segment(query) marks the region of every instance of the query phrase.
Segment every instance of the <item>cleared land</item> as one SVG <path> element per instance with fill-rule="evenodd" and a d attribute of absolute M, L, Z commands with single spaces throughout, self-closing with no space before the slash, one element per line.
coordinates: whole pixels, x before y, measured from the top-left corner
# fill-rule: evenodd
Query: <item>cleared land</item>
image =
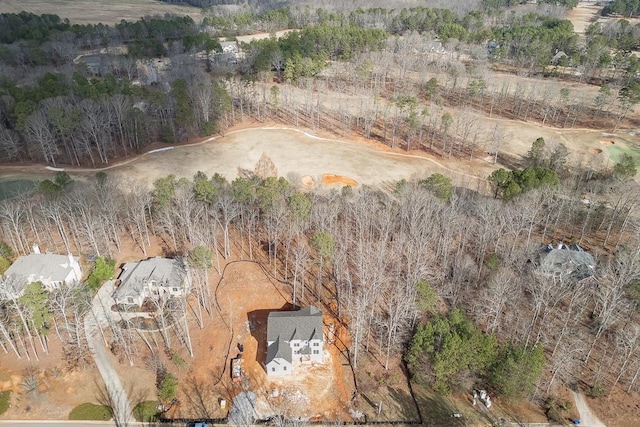
<path fill-rule="evenodd" d="M 188 6 L 169 4 L 154 0 L 111 0 L 107 1 L 87 0 L 1 0 L 0 4 L 0 13 L 17 13 L 24 11 L 36 14 L 55 14 L 63 18 L 67 18 L 71 23 L 84 24 L 96 24 L 100 23 L 112 25 L 118 23 L 122 20 L 133 21 L 145 16 L 156 15 L 162 15 L 169 13 L 180 15 L 188 15 L 197 22 L 201 21 L 203 17 L 199 8 Z"/>

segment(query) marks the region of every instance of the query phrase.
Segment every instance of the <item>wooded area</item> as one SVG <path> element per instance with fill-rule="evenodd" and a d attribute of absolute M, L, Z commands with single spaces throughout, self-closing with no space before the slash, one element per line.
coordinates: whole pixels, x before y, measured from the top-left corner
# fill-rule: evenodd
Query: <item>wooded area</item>
<path fill-rule="evenodd" d="M 193 297 L 159 307 L 162 321 L 194 315 L 199 326 L 214 311 L 207 274 L 234 259 L 258 260 L 278 279 L 290 285 L 292 297 L 324 306 L 350 333 L 349 363 L 360 373 L 362 352 L 374 355 L 387 370 L 391 359 L 403 355 L 413 379 L 444 393 L 486 385 L 500 396 L 515 401 L 535 396 L 541 403 L 559 384 L 582 387 L 595 396 L 608 394 L 616 387 L 638 394 L 640 334 L 638 319 L 640 236 L 635 158 L 627 153 L 608 165 L 573 162 L 563 143 L 534 140 L 527 156 L 514 159 L 500 154 L 510 137 L 497 123 L 489 133 L 482 130 L 477 114 L 564 128 L 621 129 L 638 125 L 634 107 L 640 102 L 639 63 L 632 51 L 638 49 L 640 28 L 625 21 L 591 25 L 582 41 L 556 6 L 575 7 L 575 1 L 543 1 L 534 9 L 513 8 L 511 1 L 485 1 L 465 12 L 420 7 L 401 9 L 310 10 L 295 6 L 261 11 L 210 9 L 201 29 L 189 18 L 166 16 L 110 26 L 73 25 L 55 16 L 0 14 L 0 158 L 4 162 L 100 167 L 137 154 L 156 142 L 178 143 L 222 131 L 247 117 L 375 139 L 393 148 L 421 151 L 442 158 L 474 161 L 489 154 L 497 168 L 487 179 L 493 194 L 453 186 L 449 178 L 438 174 L 390 184 L 386 188 L 343 187 L 341 191 L 299 190 L 283 177 L 196 175 L 189 179 L 170 175 L 154 182 L 151 190 L 142 182 L 118 181 L 103 171 L 87 182 L 73 181 L 65 174 L 41 183 L 35 193 L 0 201 L 0 268 L 17 255 L 29 253 L 32 244 L 96 258 L 97 271 L 86 291 L 64 288 L 49 294 L 34 285 L 20 298 L 3 302 L 0 314 L 0 347 L 5 353 L 34 359 L 47 350 L 47 341 L 59 337 L 71 368 L 83 366 L 88 359 L 80 321 L 93 291 L 113 267 L 106 261 L 120 252 L 123 241 L 133 242 L 145 255 L 153 237 L 163 239 L 165 255 L 184 257 L 196 273 Z M 568 280 L 542 273 L 542 248 L 560 241 L 578 245 L 593 255 L 597 264 L 593 280 Z M 151 346 L 126 325 L 112 323 L 113 351 L 127 361 Z M 286 35 L 240 44 L 241 53 L 227 61 L 217 37 L 300 27 Z M 179 345 L 193 356 L 187 325 L 168 333 L 163 326 L 162 346 Z M 96 70 L 76 58 L 81 54 L 100 54 L 106 58 Z M 496 72 L 533 78 L 516 82 L 494 78 Z M 342 103 L 342 95 L 365 98 L 357 104 Z M 323 101 L 327 93 L 342 94 L 329 106 Z M 577 90 L 577 84 L 598 85 L 597 91 Z M 543 78 L 555 79 L 556 85 L 539 86 Z M 611 12 L 623 13 L 615 0 Z"/>

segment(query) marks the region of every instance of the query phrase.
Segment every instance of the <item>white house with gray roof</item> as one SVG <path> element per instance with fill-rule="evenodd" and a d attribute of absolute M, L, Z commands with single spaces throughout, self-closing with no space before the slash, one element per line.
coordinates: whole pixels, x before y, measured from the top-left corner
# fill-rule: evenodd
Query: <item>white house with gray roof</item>
<path fill-rule="evenodd" d="M 155 257 L 143 261 L 126 263 L 123 267 L 119 279 L 120 283 L 115 291 L 113 296 L 117 304 L 141 306 L 146 298 L 155 297 L 166 299 L 172 296 L 181 296 L 186 294 L 190 291 L 191 279 L 187 268 L 183 260 Z"/>
<path fill-rule="evenodd" d="M 53 254 L 49 253 L 40 253 L 36 246 L 34 246 L 35 253 L 24 256 L 20 256 L 6 271 L 0 282 L 0 298 L 5 299 L 19 298 L 28 284 L 36 282 L 40 282 L 48 292 L 60 287 L 64 283 L 68 285 L 78 283 L 81 279 L 82 273 L 78 258 L 70 254 L 66 255 Z"/>
<path fill-rule="evenodd" d="M 290 375 L 298 362 L 302 363 L 323 362 L 324 340 L 323 330 L 322 313 L 318 308 L 311 306 L 297 311 L 277 312 L 269 312 L 267 330 L 267 348 L 266 369 L 267 375 L 272 376 Z"/>

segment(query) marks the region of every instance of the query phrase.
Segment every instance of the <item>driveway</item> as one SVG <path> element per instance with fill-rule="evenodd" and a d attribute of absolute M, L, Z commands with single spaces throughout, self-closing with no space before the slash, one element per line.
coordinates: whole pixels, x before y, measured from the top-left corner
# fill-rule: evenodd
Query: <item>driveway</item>
<path fill-rule="evenodd" d="M 586 401 L 583 395 L 572 391 L 576 407 L 580 415 L 581 426 L 588 427 L 607 427 L 603 422 L 599 420 L 597 416 L 593 414 L 588 406 Z"/>
<path fill-rule="evenodd" d="M 85 331 L 89 348 L 105 385 L 112 408 L 114 412 L 114 420 L 118 426 L 124 426 L 133 421 L 132 412 L 127 394 L 117 374 L 105 349 L 106 341 L 103 336 L 101 330 L 109 324 L 109 315 L 108 311 L 113 303 L 112 295 L 114 288 L 114 281 L 107 281 L 99 290 L 92 302 L 92 306 L 91 310 L 85 317 Z"/>

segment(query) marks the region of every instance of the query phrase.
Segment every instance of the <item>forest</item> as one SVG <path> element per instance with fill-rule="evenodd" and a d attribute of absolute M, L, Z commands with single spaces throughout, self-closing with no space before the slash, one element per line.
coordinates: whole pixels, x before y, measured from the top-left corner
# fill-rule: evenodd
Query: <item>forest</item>
<path fill-rule="evenodd" d="M 100 167 L 143 152 L 155 143 L 177 144 L 223 131 L 247 119 L 325 130 L 373 139 L 394 149 L 415 150 L 443 159 L 471 161 L 488 153 L 496 169 L 485 177 L 489 191 L 455 185 L 447 175 L 435 174 L 384 186 L 302 191 L 284 177 L 196 175 L 187 178 L 170 175 L 153 182 L 152 188 L 101 172 L 89 179 L 73 180 L 65 173 L 41 182 L 32 194 L 0 200 L 0 267 L 5 269 L 16 255 L 30 252 L 32 242 L 58 251 L 91 255 L 98 269 L 90 288 L 80 293 L 64 288 L 50 295 L 34 289 L 23 299 L 4 302 L 0 315 L 0 349 L 17 357 L 37 357 L 55 337 L 62 343 L 71 370 L 88 364 L 87 348 L 76 320 L 87 312 L 87 302 L 126 240 L 146 254 L 154 237 L 163 240 L 165 255 L 185 257 L 200 276 L 192 299 L 166 309 L 168 317 L 212 308 L 204 277 L 233 259 L 254 259 L 298 294 L 327 308 L 350 331 L 349 359 L 355 372 L 362 372 L 362 354 L 375 354 L 385 368 L 400 353 L 413 380 L 446 395 L 483 384 L 508 401 L 534 400 L 542 406 L 559 385 L 582 387 L 590 396 L 603 397 L 615 390 L 638 394 L 640 335 L 637 311 L 640 294 L 637 159 L 627 154 L 611 164 L 585 164 L 572 158 L 562 142 L 535 139 L 523 159 L 501 154 L 510 136 L 497 125 L 483 133 L 477 114 L 563 128 L 617 129 L 638 126 L 634 108 L 640 101 L 638 49 L 640 27 L 623 20 L 590 25 L 582 41 L 561 12 L 576 5 L 576 1 L 545 1 L 532 8 L 520 8 L 519 2 L 484 0 L 471 10 L 418 7 L 406 8 L 308 9 L 296 5 L 260 10 L 209 9 L 200 26 L 187 17 L 147 17 L 135 23 L 77 26 L 55 16 L 0 14 L 0 158 L 3 163 Z M 548 276 L 540 270 L 544 246 L 561 241 L 585 248 L 597 261 L 595 280 L 575 281 Z M 233 62 L 219 61 L 223 51 L 217 38 L 293 28 L 300 30 L 240 44 L 241 54 Z M 109 327 L 122 357 L 131 359 L 145 344 L 115 323 Z M 367 97 L 356 106 L 338 103 L 328 107 L 320 100 L 327 92 Z M 110 52 L 98 71 L 74 58 L 100 49 Z M 629 16 L 638 11 L 633 2 L 615 0 L 609 12 Z M 155 81 L 145 84 L 150 63 L 170 63 Z M 492 79 L 494 70 L 532 80 Z M 590 84 L 596 91 L 580 92 L 574 84 Z M 191 352 L 189 339 L 177 340 Z M 539 86 L 544 79 L 553 79 L 554 85 Z"/>

